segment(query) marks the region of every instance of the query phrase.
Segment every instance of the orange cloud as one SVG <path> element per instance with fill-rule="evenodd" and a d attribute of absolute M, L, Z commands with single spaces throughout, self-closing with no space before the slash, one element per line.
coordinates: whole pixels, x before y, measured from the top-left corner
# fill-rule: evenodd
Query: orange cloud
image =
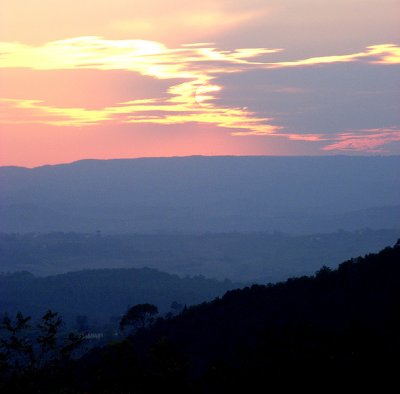
<path fill-rule="evenodd" d="M 3 124 L 18 124 L 39 123 L 56 126 L 70 126 L 79 127 L 96 125 L 107 121 L 121 123 L 149 123 L 165 125 L 182 124 L 193 122 L 209 124 L 234 130 L 239 129 L 245 135 L 249 132 L 259 135 L 271 134 L 281 127 L 267 124 L 270 119 L 256 117 L 253 113 L 245 109 L 235 108 L 220 108 L 211 104 L 202 104 L 182 102 L 175 103 L 149 99 L 145 100 L 136 100 L 97 110 L 78 108 L 57 108 L 49 106 L 37 100 L 0 99 L 0 106 L 4 115 L 0 119 Z M 233 132 L 234 135 L 240 135 L 240 132 Z"/>
<path fill-rule="evenodd" d="M 385 44 L 383 45 L 377 45 L 369 47 L 372 55 L 379 55 L 377 60 L 373 61 L 373 63 L 382 64 L 400 64 L 400 47 L 396 45 L 392 44 Z"/>
<path fill-rule="evenodd" d="M 260 63 L 251 61 L 253 57 L 278 51 L 277 49 L 255 48 L 225 51 L 210 47 L 187 46 L 175 49 L 170 49 L 160 43 L 140 40 L 106 40 L 96 37 L 79 37 L 72 39 L 52 42 L 40 47 L 32 47 L 20 44 L 0 44 L 0 51 L 4 54 L 0 59 L 0 67 L 27 67 L 38 70 L 71 69 L 125 70 L 162 80 L 184 80 L 185 82 L 170 86 L 164 99 L 133 100 L 98 109 L 54 107 L 36 99 L 15 99 L 3 98 L 2 103 L 13 110 L 26 110 L 26 116 L 18 116 L 15 122 L 35 122 L 63 126 L 81 126 L 98 124 L 107 121 L 116 121 L 122 123 L 136 123 L 179 124 L 190 122 L 209 123 L 221 127 L 251 131 L 260 134 L 271 133 L 279 128 L 268 124 L 269 119 L 256 117 L 254 113 L 245 109 L 220 107 L 213 103 L 216 94 L 223 88 L 213 83 L 216 74 L 240 71 Z M 4 121 L 13 122 L 12 118 Z"/>

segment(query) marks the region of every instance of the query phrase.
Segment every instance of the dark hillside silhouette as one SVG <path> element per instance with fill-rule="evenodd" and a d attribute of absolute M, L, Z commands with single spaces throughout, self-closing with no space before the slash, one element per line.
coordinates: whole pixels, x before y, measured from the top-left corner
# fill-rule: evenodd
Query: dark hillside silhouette
<path fill-rule="evenodd" d="M 398 376 L 398 358 L 400 347 L 400 241 L 395 246 L 386 248 L 379 253 L 346 261 L 335 270 L 323 266 L 313 277 L 294 278 L 281 283 L 265 286 L 256 285 L 240 290 L 233 290 L 216 300 L 186 309 L 175 318 L 157 320 L 151 328 L 140 330 L 130 339 L 92 351 L 67 369 L 55 373 L 54 379 L 38 377 L 31 385 L 47 390 L 64 388 L 64 392 L 150 393 L 168 390 L 184 393 L 251 392 L 260 387 L 285 389 L 294 386 L 298 389 L 303 388 L 371 388 L 373 383 L 378 383 L 381 390 L 389 383 L 396 383 Z"/>

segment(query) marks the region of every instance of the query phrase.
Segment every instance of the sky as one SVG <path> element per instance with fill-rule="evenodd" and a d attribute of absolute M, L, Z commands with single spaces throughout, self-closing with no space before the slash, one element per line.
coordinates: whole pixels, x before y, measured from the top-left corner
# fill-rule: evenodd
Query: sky
<path fill-rule="evenodd" d="M 400 1 L 396 0 L 228 0 L 192 2 L 185 0 L 0 0 L 0 165 L 35 166 L 68 162 L 89 158 L 107 159 L 116 158 L 203 155 L 329 155 L 333 154 L 372 155 L 400 154 Z"/>

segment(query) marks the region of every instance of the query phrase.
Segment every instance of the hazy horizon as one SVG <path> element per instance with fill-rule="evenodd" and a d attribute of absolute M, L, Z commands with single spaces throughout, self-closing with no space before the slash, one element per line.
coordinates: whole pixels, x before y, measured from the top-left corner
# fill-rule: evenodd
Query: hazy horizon
<path fill-rule="evenodd" d="M 11 167 L 0 167 L 1 192 L 0 197 L 0 231 L 67 231 L 90 232 L 98 230 L 111 233 L 129 233 L 180 232 L 189 233 L 239 231 L 280 231 L 295 234 L 306 234 L 365 228 L 397 228 L 399 223 L 400 193 L 400 156 L 209 156 L 98 160 L 86 160 L 60 165 L 46 166 L 30 169 Z"/>
<path fill-rule="evenodd" d="M 71 161 L 52 163 L 46 163 L 35 166 L 13 165 L 0 165 L 0 168 L 5 168 L 9 167 L 13 168 L 32 169 L 37 169 L 43 167 L 64 166 L 83 162 L 87 162 L 100 161 L 98 162 L 117 161 L 142 160 L 157 159 L 170 159 L 201 158 L 248 158 L 252 157 L 259 158 L 265 157 L 290 158 L 298 158 L 317 157 L 321 158 L 326 157 L 393 157 L 399 157 L 400 153 L 390 154 L 379 153 L 373 154 L 367 154 L 363 153 L 355 154 L 347 154 L 344 153 L 340 154 L 330 154 L 308 155 L 265 155 L 260 154 L 248 155 L 235 154 L 217 155 L 204 155 L 200 154 L 186 155 L 158 156 L 149 156 L 127 157 L 101 158 L 89 157 Z"/>

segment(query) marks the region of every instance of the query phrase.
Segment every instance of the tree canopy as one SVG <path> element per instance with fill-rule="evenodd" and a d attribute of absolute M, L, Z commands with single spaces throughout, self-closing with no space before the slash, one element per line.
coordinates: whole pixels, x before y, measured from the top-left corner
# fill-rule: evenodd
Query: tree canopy
<path fill-rule="evenodd" d="M 142 304 L 138 304 L 129 308 L 128 310 L 122 318 L 120 322 L 120 327 L 122 331 L 128 326 L 130 326 L 137 330 L 145 327 L 149 325 L 153 320 L 154 315 L 158 314 L 158 309 L 155 305 L 147 303 Z"/>

